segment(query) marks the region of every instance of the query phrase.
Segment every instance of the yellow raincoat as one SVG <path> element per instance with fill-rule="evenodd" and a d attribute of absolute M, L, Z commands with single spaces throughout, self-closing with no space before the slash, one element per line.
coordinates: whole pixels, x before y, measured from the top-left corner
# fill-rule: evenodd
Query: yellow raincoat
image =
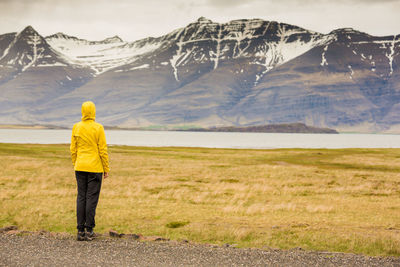
<path fill-rule="evenodd" d="M 103 126 L 95 121 L 95 115 L 96 111 L 94 103 L 90 101 L 82 103 L 82 120 L 73 126 L 70 149 L 71 153 L 72 162 L 74 166 L 74 170 L 77 171 L 93 172 L 98 173 L 109 172 L 109 165 L 107 147 L 104 130 Z"/>

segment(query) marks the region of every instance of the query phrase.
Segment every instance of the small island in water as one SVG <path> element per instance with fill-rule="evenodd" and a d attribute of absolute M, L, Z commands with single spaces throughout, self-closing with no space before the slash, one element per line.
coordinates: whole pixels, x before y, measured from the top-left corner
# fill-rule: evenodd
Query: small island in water
<path fill-rule="evenodd" d="M 316 127 L 308 126 L 302 123 L 290 123 L 286 124 L 275 124 L 256 126 L 246 126 L 242 127 L 232 126 L 217 127 L 203 128 L 197 128 L 181 129 L 178 131 L 189 131 L 210 132 L 244 132 L 267 133 L 314 133 L 335 134 L 339 134 L 336 130 L 328 128 L 320 128 Z"/>

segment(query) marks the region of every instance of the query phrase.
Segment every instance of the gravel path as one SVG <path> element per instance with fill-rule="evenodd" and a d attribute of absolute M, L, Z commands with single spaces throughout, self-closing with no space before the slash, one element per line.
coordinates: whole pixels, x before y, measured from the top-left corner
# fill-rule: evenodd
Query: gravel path
<path fill-rule="evenodd" d="M 315 252 L 304 251 L 299 249 L 285 251 L 279 250 L 242 249 L 230 247 L 224 247 L 169 241 L 140 241 L 124 238 L 102 238 L 89 242 L 78 242 L 70 237 L 56 237 L 44 234 L 19 235 L 4 233 L 0 233 L 0 266 L 133 266 L 400 266 L 400 258 L 378 257 L 369 257 L 351 254 Z"/>

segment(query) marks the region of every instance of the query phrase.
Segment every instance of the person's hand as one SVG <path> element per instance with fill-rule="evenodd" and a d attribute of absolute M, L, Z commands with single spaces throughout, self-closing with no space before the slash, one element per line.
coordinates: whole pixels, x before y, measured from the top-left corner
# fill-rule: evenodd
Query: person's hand
<path fill-rule="evenodd" d="M 108 178 L 109 177 L 109 173 L 108 172 L 104 172 L 104 179 Z"/>

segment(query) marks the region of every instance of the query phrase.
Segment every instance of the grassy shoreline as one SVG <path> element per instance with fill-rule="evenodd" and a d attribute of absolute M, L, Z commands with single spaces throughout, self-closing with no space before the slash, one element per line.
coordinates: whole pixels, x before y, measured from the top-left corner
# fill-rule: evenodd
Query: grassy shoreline
<path fill-rule="evenodd" d="M 229 243 L 244 247 L 271 247 L 285 249 L 296 247 L 307 249 L 359 253 L 370 255 L 400 256 L 400 149 L 276 149 L 270 150 L 151 147 L 110 146 L 111 177 L 104 181 L 96 217 L 96 231 L 105 232 L 110 228 L 127 233 L 140 233 L 144 235 L 157 235 L 172 239 L 187 239 L 202 243 Z M 0 227 L 15 224 L 21 229 L 33 231 L 43 229 L 50 231 L 75 233 L 75 207 L 76 185 L 67 145 L 0 144 Z"/>

